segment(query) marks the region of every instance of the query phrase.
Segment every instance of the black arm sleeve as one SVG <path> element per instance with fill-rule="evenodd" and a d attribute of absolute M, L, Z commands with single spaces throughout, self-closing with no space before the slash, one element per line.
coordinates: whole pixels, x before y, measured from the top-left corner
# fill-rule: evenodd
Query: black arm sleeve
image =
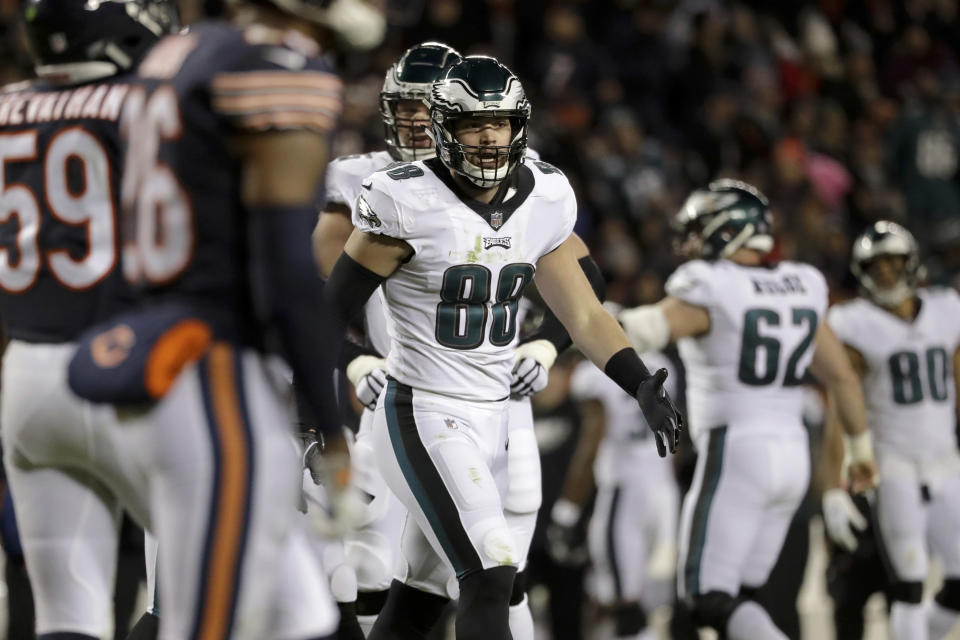
<path fill-rule="evenodd" d="M 565 350 L 572 344 L 572 340 L 560 321 L 547 305 L 540 327 L 522 342 L 529 342 L 540 339 L 545 339 L 552 343 L 559 354 Z M 578 262 L 591 285 L 597 297 L 602 303 L 605 299 L 606 283 L 598 266 L 590 255 L 580 258 Z"/>
<path fill-rule="evenodd" d="M 350 324 L 359 318 L 364 305 L 373 293 L 386 279 L 356 262 L 347 253 L 342 253 L 335 264 L 327 281 L 331 299 L 342 320 L 346 324 Z"/>
<path fill-rule="evenodd" d="M 310 240 L 316 216 L 312 206 L 298 207 L 258 207 L 251 211 L 250 243 L 252 267 L 251 276 L 256 304 L 261 316 L 278 334 L 281 352 L 291 367 L 303 401 L 308 404 L 317 426 L 328 432 L 341 428 L 334 387 L 334 371 L 343 340 L 343 324 L 328 299 L 313 257 Z"/>

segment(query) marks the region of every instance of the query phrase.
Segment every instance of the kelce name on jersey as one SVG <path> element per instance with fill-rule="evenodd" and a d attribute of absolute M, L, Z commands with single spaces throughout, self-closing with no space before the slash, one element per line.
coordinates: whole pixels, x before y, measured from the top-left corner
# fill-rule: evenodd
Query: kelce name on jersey
<path fill-rule="evenodd" d="M 114 84 L 110 85 L 94 84 L 70 90 L 51 92 L 34 93 L 27 91 L 0 94 L 0 126 L 41 123 L 56 120 L 68 120 L 83 118 L 118 121 L 121 111 L 121 107 L 130 86 L 123 84 Z"/>
<path fill-rule="evenodd" d="M 803 285 L 800 277 L 793 275 L 786 275 L 779 279 L 765 279 L 751 278 L 756 293 L 761 294 L 805 294 L 806 290 Z"/>

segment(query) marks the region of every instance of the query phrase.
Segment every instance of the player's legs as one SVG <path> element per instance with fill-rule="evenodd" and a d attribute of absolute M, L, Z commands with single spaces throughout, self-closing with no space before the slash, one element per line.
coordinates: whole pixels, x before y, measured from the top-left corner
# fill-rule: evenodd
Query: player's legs
<path fill-rule="evenodd" d="M 357 618 L 365 633 L 369 633 L 385 601 L 397 566 L 400 542 L 406 510 L 387 487 L 377 466 L 372 443 L 372 427 L 374 411 L 364 410 L 360 420 L 360 426 L 352 451 L 352 468 L 356 486 L 371 498 L 364 523 L 344 538 L 344 547 L 348 561 L 355 570 L 358 590 L 357 599 Z"/>
<path fill-rule="evenodd" d="M 124 503 L 143 523 L 148 521 L 145 515 L 146 477 L 137 462 L 135 437 L 118 429 L 112 409 L 81 402 L 66 386 L 66 366 L 73 351 L 72 345 L 37 345 L 13 341 L 8 346 L 3 363 L 2 422 L 5 463 L 36 607 L 36 630 L 41 637 L 52 632 L 67 632 L 100 638 L 113 627 L 112 612 L 121 497 Z"/>
<path fill-rule="evenodd" d="M 781 527 L 780 538 L 759 549 L 754 548 L 760 531 L 774 532 L 767 516 L 768 508 L 779 504 L 782 486 L 791 484 L 781 475 L 777 465 L 791 467 L 784 452 L 796 449 L 794 455 L 799 455 L 800 446 L 777 446 L 777 441 L 765 436 L 734 432 L 728 435 L 725 426 L 709 431 L 701 440 L 693 485 L 684 500 L 678 578 L 680 594 L 692 604 L 693 613 L 700 623 L 724 631 L 730 639 L 785 639 L 760 606 L 739 597 L 747 567 L 756 576 L 765 565 L 767 573 L 775 561 L 789 517 Z M 799 437 L 803 445 L 803 459 L 806 460 L 806 441 Z M 759 551 L 765 557 L 753 558 Z"/>
<path fill-rule="evenodd" d="M 504 505 L 504 514 L 516 545 L 520 562 L 510 602 L 509 623 L 513 640 L 534 640 L 534 626 L 526 591 L 526 579 L 525 570 L 528 554 L 536 525 L 537 515 L 542 499 L 540 457 L 533 426 L 533 416 L 530 398 L 515 399 L 508 402 L 509 418 L 509 444 L 507 452 L 508 485 Z"/>
<path fill-rule="evenodd" d="M 140 425 L 150 428 L 153 473 L 151 507 L 154 511 L 155 531 L 160 546 L 158 583 L 163 611 L 160 621 L 160 638 L 175 640 L 205 638 L 264 639 L 275 630 L 270 628 L 278 613 L 278 582 L 285 579 L 284 553 L 293 531 L 301 479 L 297 454 L 289 436 L 290 419 L 277 384 L 269 378 L 261 356 L 217 342 L 207 357 L 181 374 L 173 388 Z M 314 614 L 317 638 L 325 635 L 327 621 Z M 323 578 L 317 563 L 302 562 L 301 569 Z M 297 600 L 298 605 L 315 610 L 318 604 Z"/>
<path fill-rule="evenodd" d="M 929 519 L 928 534 L 932 550 L 940 560 L 945 575 L 944 584 L 934 599 L 928 612 L 929 640 L 940 640 L 948 635 L 957 625 L 960 615 L 960 539 L 957 532 L 960 531 L 960 474 L 953 473 L 943 483 L 931 488 L 932 499 L 929 505 L 928 515 Z"/>
<path fill-rule="evenodd" d="M 650 491 L 652 487 L 632 487 L 628 485 L 614 485 L 599 488 L 593 513 L 588 528 L 588 546 L 594 573 L 594 583 L 599 603 L 610 609 L 614 617 L 615 637 L 634 638 L 646 627 L 646 617 L 640 601 L 651 531 L 643 526 L 644 491 Z"/>
<path fill-rule="evenodd" d="M 891 582 L 891 637 L 895 640 L 924 640 L 928 637 L 926 617 L 922 605 L 923 582 L 928 572 L 928 557 L 926 544 L 927 514 L 916 469 L 913 463 L 898 456 L 880 451 L 878 457 L 879 482 L 876 491 L 876 510 L 878 547 L 887 567 Z"/>
<path fill-rule="evenodd" d="M 280 579 L 277 584 L 279 591 L 276 597 L 275 623 L 270 637 L 274 640 L 303 640 L 331 636 L 337 632 L 339 615 L 324 575 L 320 572 L 315 571 L 307 559 L 313 555 L 307 533 L 304 528 L 305 522 L 299 522 L 291 532 L 284 547 L 280 561 L 282 567 Z M 337 634 L 338 640 L 346 640 L 348 636 Z"/>
<path fill-rule="evenodd" d="M 508 607 L 519 556 L 503 514 L 501 497 L 506 489 L 506 412 L 503 404 L 456 401 L 433 394 L 414 390 L 391 379 L 378 405 L 374 425 L 375 451 L 386 482 L 409 511 L 408 524 L 415 521 L 434 554 L 443 558 L 456 574 L 461 589 L 457 620 L 457 637 L 506 637 L 508 630 Z M 405 532 L 403 546 L 407 586 L 442 597 L 446 595 L 446 581 L 425 549 L 410 549 L 411 532 Z M 395 621 L 380 617 L 370 637 L 393 637 Z"/>

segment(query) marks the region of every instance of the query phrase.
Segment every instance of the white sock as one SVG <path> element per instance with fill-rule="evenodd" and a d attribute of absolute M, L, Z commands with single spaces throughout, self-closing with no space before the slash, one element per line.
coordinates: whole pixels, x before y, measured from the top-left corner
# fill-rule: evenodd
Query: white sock
<path fill-rule="evenodd" d="M 777 628 L 765 610 L 758 603 L 747 601 L 739 605 L 732 614 L 727 623 L 727 637 L 731 640 L 788 640 L 787 636 Z"/>
<path fill-rule="evenodd" d="M 529 606 L 528 598 L 525 594 L 520 604 L 509 606 L 509 626 L 513 640 L 534 640 L 534 625 L 532 615 Z"/>
<path fill-rule="evenodd" d="M 943 640 L 956 625 L 960 617 L 960 612 L 955 611 L 944 607 L 934 600 L 927 611 L 927 620 L 930 640 Z"/>
<path fill-rule="evenodd" d="M 906 603 L 897 601 L 892 604 L 890 617 L 891 635 L 891 640 L 928 640 L 926 616 L 922 604 L 916 603 Z"/>
<path fill-rule="evenodd" d="M 357 619 L 360 627 L 364 634 L 364 636 L 368 636 L 377 619 L 378 616 L 374 615 L 357 615 Z"/>

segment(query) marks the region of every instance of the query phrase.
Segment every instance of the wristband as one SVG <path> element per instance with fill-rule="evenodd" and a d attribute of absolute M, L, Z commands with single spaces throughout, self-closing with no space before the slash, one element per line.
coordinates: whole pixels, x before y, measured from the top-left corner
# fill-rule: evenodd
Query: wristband
<path fill-rule="evenodd" d="M 637 390 L 641 382 L 650 377 L 650 373 L 634 349 L 626 347 L 610 357 L 604 367 L 604 373 L 625 391 L 632 396 L 636 395 Z"/>
<path fill-rule="evenodd" d="M 871 435 L 869 431 L 866 431 L 852 436 L 847 436 L 846 440 L 847 448 L 852 463 L 866 462 L 874 459 Z"/>

